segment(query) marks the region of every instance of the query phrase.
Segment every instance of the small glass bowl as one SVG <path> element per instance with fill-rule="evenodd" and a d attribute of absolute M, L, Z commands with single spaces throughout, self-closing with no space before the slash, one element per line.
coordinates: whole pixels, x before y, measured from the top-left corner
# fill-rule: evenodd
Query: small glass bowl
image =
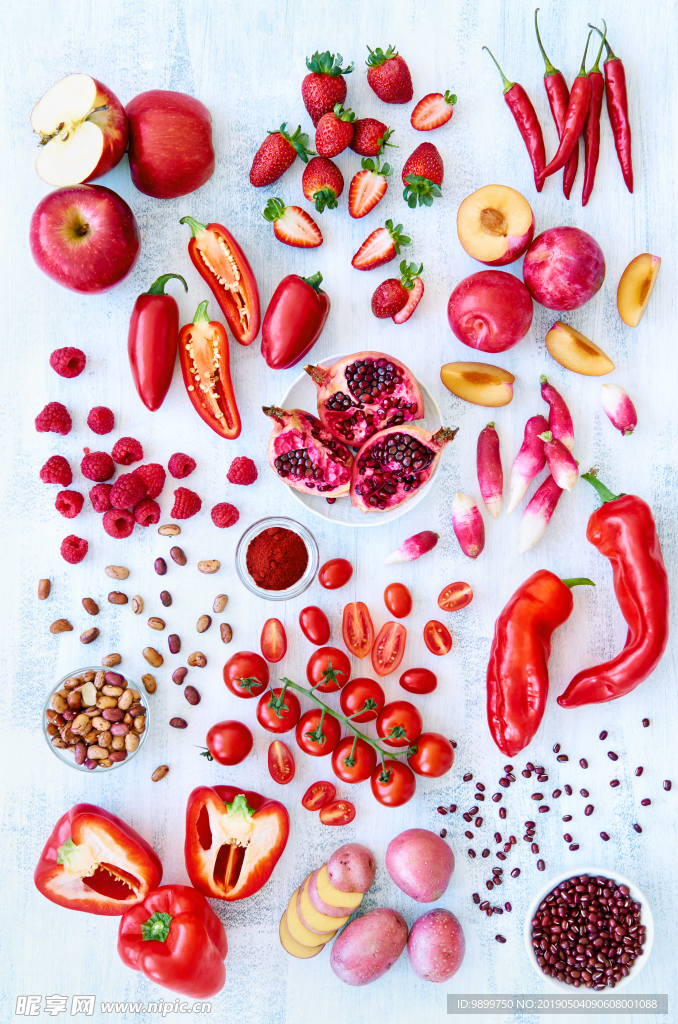
<path fill-rule="evenodd" d="M 244 532 L 237 545 L 235 556 L 236 570 L 241 581 L 250 592 L 266 600 L 273 601 L 286 601 L 298 596 L 308 588 L 316 576 L 319 565 L 319 551 L 315 539 L 308 529 L 293 519 L 285 517 L 267 517 L 254 523 Z M 263 531 L 275 527 L 287 529 L 297 534 L 304 542 L 309 556 L 307 568 L 301 578 L 288 589 L 280 591 L 266 590 L 258 586 L 250 574 L 246 562 L 247 551 L 251 541 Z"/>
<path fill-rule="evenodd" d="M 144 706 L 146 717 L 146 727 L 143 733 L 139 734 L 139 743 L 136 751 L 129 752 L 125 760 L 113 763 L 110 767 L 99 767 L 91 769 L 75 763 L 74 756 L 66 749 L 60 749 L 51 744 L 51 738 L 46 731 L 49 723 L 46 712 L 51 709 L 51 701 L 54 693 L 63 688 L 66 681 L 74 676 L 79 676 L 88 671 L 96 672 L 101 671 L 117 671 L 118 667 L 111 669 L 98 665 L 96 666 L 86 666 L 74 671 L 70 672 L 59 680 L 50 690 L 46 699 L 42 714 L 42 731 L 48 745 L 53 754 L 63 763 L 79 771 L 101 774 L 127 765 L 142 748 L 149 731 L 150 709 L 144 693 L 135 682 L 127 677 L 125 673 L 121 673 L 128 682 L 128 686 L 140 693 L 140 703 Z"/>

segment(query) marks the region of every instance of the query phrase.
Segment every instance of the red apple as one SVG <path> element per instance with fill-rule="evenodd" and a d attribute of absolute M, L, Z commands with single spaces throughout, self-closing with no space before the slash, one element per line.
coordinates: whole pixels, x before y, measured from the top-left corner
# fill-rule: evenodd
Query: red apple
<path fill-rule="evenodd" d="M 124 200 L 112 190 L 102 186 L 81 184 L 55 190 L 43 198 L 34 211 L 30 227 L 30 245 L 33 256 L 40 269 L 58 283 L 77 292 L 95 293 L 107 290 L 124 278 L 134 266 L 140 250 L 140 235 L 133 212 Z"/>
<path fill-rule="evenodd" d="M 123 106 L 114 94 L 100 82 L 86 74 L 71 74 L 57 82 L 34 107 L 30 117 L 33 131 L 41 136 L 41 146 L 36 162 L 36 169 L 40 177 L 50 185 L 59 186 L 78 184 L 101 177 L 120 161 L 127 147 L 128 135 L 127 117 Z"/>
<path fill-rule="evenodd" d="M 525 253 L 533 239 L 535 226 L 533 213 L 529 204 L 521 194 L 508 186 L 492 184 L 480 188 L 462 201 L 457 212 L 457 228 L 459 240 L 467 254 L 489 266 L 502 266 L 512 263 Z"/>
<path fill-rule="evenodd" d="M 179 197 L 193 192 L 207 182 L 214 172 L 215 156 L 212 141 L 212 127 L 210 111 L 197 99 L 179 92 L 152 89 L 137 96 L 127 104 L 126 110 L 129 121 L 129 159 L 132 181 L 139 191 L 156 198 L 167 199 Z"/>
<path fill-rule="evenodd" d="M 533 313 L 532 301 L 526 286 L 510 273 L 494 270 L 476 272 L 461 281 L 452 292 L 448 304 L 448 319 L 451 329 L 458 339 L 471 348 L 493 353 L 507 350 L 517 344 L 527 333 L 531 325 Z"/>
<path fill-rule="evenodd" d="M 541 233 L 534 241 L 526 253 L 523 266 L 523 278 L 533 298 L 547 308 L 557 310 L 571 310 L 579 308 L 591 299 L 600 289 L 605 277 L 605 260 L 601 248 L 592 236 L 578 228 L 563 226 L 549 229 Z"/>

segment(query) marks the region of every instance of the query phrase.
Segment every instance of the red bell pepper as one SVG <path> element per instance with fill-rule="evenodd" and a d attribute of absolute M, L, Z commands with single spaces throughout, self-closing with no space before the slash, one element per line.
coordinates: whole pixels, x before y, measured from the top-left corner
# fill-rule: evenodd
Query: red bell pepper
<path fill-rule="evenodd" d="M 81 803 L 75 805 L 59 819 L 43 850 L 34 874 L 34 882 L 39 891 L 51 901 L 68 909 L 109 916 L 121 915 L 129 908 L 141 902 L 162 880 L 162 865 L 154 850 L 136 831 L 115 815 L 96 805 Z"/>
<path fill-rule="evenodd" d="M 192 884 L 205 895 L 227 901 L 243 899 L 258 891 L 268 880 L 285 847 L 289 833 L 289 815 L 284 805 L 253 792 L 221 785 L 213 787 L 200 786 L 193 790 L 188 799 L 186 819 L 185 860 L 187 871 Z"/>
<path fill-rule="evenodd" d="M 217 223 L 201 224 L 191 217 L 182 217 L 180 223 L 189 225 L 192 233 L 188 248 L 190 258 L 197 271 L 210 287 L 237 341 L 244 346 L 250 345 L 258 336 L 260 325 L 260 303 L 257 283 L 250 265 L 243 251 L 233 236 L 224 226 Z"/>
<path fill-rule="evenodd" d="M 117 948 L 124 965 L 141 972 L 150 980 L 163 987 L 195 999 L 204 999 L 215 995 L 224 987 L 226 976 L 224 961 L 228 950 L 227 937 L 223 925 L 204 897 L 189 886 L 176 884 L 162 886 L 149 893 L 142 903 L 125 913 L 120 922 Z"/>
<path fill-rule="evenodd" d="M 171 384 L 176 356 L 179 327 L 179 311 L 177 302 L 172 296 L 165 294 L 164 289 L 166 282 L 173 278 L 180 280 L 187 291 L 188 287 L 183 277 L 169 273 L 158 278 L 147 292 L 138 297 L 133 308 L 128 335 L 128 355 L 133 378 L 139 396 L 148 410 L 155 411 L 162 405 Z"/>
<path fill-rule="evenodd" d="M 330 299 L 321 288 L 322 276 L 319 272 L 308 279 L 294 274 L 286 276 L 277 287 L 267 308 L 263 323 L 261 351 L 268 366 L 274 369 L 284 369 L 295 365 L 310 351 L 322 332 L 330 310 Z"/>
<path fill-rule="evenodd" d="M 179 353 L 184 383 L 193 407 L 204 422 L 219 435 L 227 439 L 235 439 L 240 435 L 242 427 L 234 393 L 230 372 L 230 358 L 227 332 L 219 321 L 210 321 L 206 312 L 209 299 L 199 305 L 192 323 L 182 327 L 179 340 Z"/>

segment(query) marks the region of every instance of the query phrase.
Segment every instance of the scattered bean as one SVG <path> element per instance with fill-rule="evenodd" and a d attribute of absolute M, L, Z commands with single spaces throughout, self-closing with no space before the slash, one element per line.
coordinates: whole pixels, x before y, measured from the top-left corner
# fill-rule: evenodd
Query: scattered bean
<path fill-rule="evenodd" d="M 120 654 L 116 653 L 112 653 L 103 657 L 101 660 L 102 665 L 109 668 L 113 667 L 121 663 L 122 658 Z"/>
<path fill-rule="evenodd" d="M 613 761 L 617 761 L 618 759 L 618 754 L 617 754 L 613 751 L 608 751 L 607 754 L 608 758 Z"/>
<path fill-rule="evenodd" d="M 450 805 L 449 806 L 449 813 L 455 813 L 457 810 L 457 806 L 456 804 L 452 804 Z"/>
<path fill-rule="evenodd" d="M 160 594 L 160 598 L 161 602 L 164 607 L 170 607 L 172 604 L 172 599 L 171 595 L 168 591 L 164 590 Z"/>
<path fill-rule="evenodd" d="M 195 651 L 187 657 L 187 662 L 190 667 L 205 667 L 207 663 L 207 659 L 203 653 L 199 651 Z"/>
<path fill-rule="evenodd" d="M 539 853 L 539 847 L 537 843 L 533 842 L 531 845 L 531 851 L 534 855 Z"/>
<path fill-rule="evenodd" d="M 541 859 L 537 861 L 537 868 L 540 872 L 545 870 L 545 862 Z"/>
<path fill-rule="evenodd" d="M 639 777 L 640 776 L 642 775 L 644 770 L 642 766 L 640 766 L 635 769 L 635 776 Z"/>
<path fill-rule="evenodd" d="M 464 832 L 465 836 L 465 837 L 469 839 L 473 839 L 474 838 L 474 834 L 472 831 L 468 830 Z"/>
<path fill-rule="evenodd" d="M 180 637 L 176 634 L 170 634 L 168 637 L 168 646 L 171 654 L 176 654 L 180 652 L 181 648 L 181 641 Z"/>
<path fill-rule="evenodd" d="M 663 789 L 666 791 L 670 791 L 672 787 L 672 783 L 671 780 L 664 780 L 663 783 Z"/>
<path fill-rule="evenodd" d="M 231 642 L 233 634 L 232 633 L 232 629 L 230 625 L 226 623 L 221 623 L 220 628 L 220 633 L 221 639 L 224 644 L 227 644 Z"/>
<path fill-rule="evenodd" d="M 636 822 L 633 826 L 634 830 L 638 833 L 642 833 L 642 827 L 637 823 Z"/>
<path fill-rule="evenodd" d="M 566 795 L 572 795 L 572 789 L 570 785 L 565 783 L 564 788 Z"/>
<path fill-rule="evenodd" d="M 108 593 L 108 602 L 115 605 L 125 605 L 128 603 L 128 599 L 127 595 L 121 592 L 114 592 L 116 591 Z"/>
<path fill-rule="evenodd" d="M 508 778 L 504 777 L 498 780 L 498 784 L 503 788 L 508 788 L 510 785 L 510 781 Z"/>
<path fill-rule="evenodd" d="M 647 807 L 646 806 L 651 806 L 651 800 L 648 798 L 644 798 L 641 802 L 641 806 Z"/>
<path fill-rule="evenodd" d="M 196 688 L 191 685 L 187 685 L 184 691 L 184 695 L 186 699 L 190 705 L 194 706 L 200 703 L 201 698 L 199 693 Z"/>
<path fill-rule="evenodd" d="M 222 613 L 225 609 L 228 603 L 228 596 L 224 594 L 220 594 L 216 596 L 213 605 L 213 611 L 217 614 Z"/>
<path fill-rule="evenodd" d="M 175 563 L 181 566 L 185 566 L 187 561 L 186 555 L 182 549 L 177 546 L 175 546 L 170 549 L 170 554 Z"/>
<path fill-rule="evenodd" d="M 616 788 L 620 785 L 620 781 L 618 779 L 614 779 L 610 781 L 610 785 L 612 788 Z"/>
<path fill-rule="evenodd" d="M 585 816 L 589 816 L 593 813 L 594 809 L 594 805 L 590 804 L 589 804 L 585 806 L 584 812 Z"/>
<path fill-rule="evenodd" d="M 166 624 L 164 620 L 158 617 L 153 616 L 149 618 L 147 623 L 149 627 L 160 632 L 166 628 Z"/>
<path fill-rule="evenodd" d="M 473 859 L 475 859 L 476 855 L 476 851 L 470 848 L 468 851 L 468 855 Z"/>
<path fill-rule="evenodd" d="M 150 694 L 155 693 L 157 689 L 157 683 L 153 675 L 149 673 L 142 675 L 141 679 L 146 691 Z"/>
<path fill-rule="evenodd" d="M 169 766 L 165 765 L 161 765 L 157 768 L 156 768 L 151 777 L 154 782 L 160 781 L 162 779 L 168 774 L 169 770 Z"/>
<path fill-rule="evenodd" d="M 555 789 L 552 793 L 552 798 L 557 799 L 561 796 L 562 792 L 560 789 Z"/>
<path fill-rule="evenodd" d="M 48 579 L 40 579 L 39 581 L 37 594 L 39 600 L 46 600 L 50 593 L 51 589 L 51 581 Z"/>
<path fill-rule="evenodd" d="M 158 668 L 164 663 L 164 658 L 157 650 L 151 647 L 145 647 L 142 652 L 142 654 L 146 661 L 153 667 Z"/>
<path fill-rule="evenodd" d="M 481 801 L 481 802 L 485 800 L 485 798 L 484 794 L 478 792 L 474 794 L 474 799 Z"/>
<path fill-rule="evenodd" d="M 568 755 L 563 754 L 559 754 L 557 758 L 557 761 L 562 763 L 570 761 Z"/>
<path fill-rule="evenodd" d="M 562 821 L 564 822 L 568 822 L 572 820 L 572 815 L 566 815 L 562 817 Z"/>
<path fill-rule="evenodd" d="M 600 835 L 601 839 L 606 842 L 610 840 L 610 838 L 609 834 L 601 830 Z"/>
<path fill-rule="evenodd" d="M 565 833 L 563 836 L 563 840 L 567 843 L 573 842 L 572 841 L 572 837 L 569 833 Z"/>
<path fill-rule="evenodd" d="M 441 806 L 437 807 L 437 812 L 442 815 L 446 815 L 448 813 L 445 807 Z"/>
<path fill-rule="evenodd" d="M 552 749 L 555 754 L 558 754 L 561 748 L 561 746 L 559 743 L 555 743 Z"/>
<path fill-rule="evenodd" d="M 476 828 L 480 828 L 482 826 L 483 822 L 483 818 L 479 816 L 475 820 L 475 826 Z"/>
<path fill-rule="evenodd" d="M 173 682 L 178 685 L 181 685 L 187 674 L 188 670 L 183 666 L 178 668 L 173 672 L 172 677 Z"/>
<path fill-rule="evenodd" d="M 179 729 L 183 729 L 187 728 L 188 723 L 182 718 L 178 717 L 173 717 L 169 723 L 171 727 Z"/>
<path fill-rule="evenodd" d="M 111 565 L 105 568 L 106 575 L 117 580 L 123 580 L 127 579 L 129 575 L 129 571 L 126 567 Z"/>
<path fill-rule="evenodd" d="M 221 562 L 216 559 L 211 559 L 207 560 L 202 560 L 198 562 L 198 569 L 201 573 L 208 574 L 215 574 L 220 568 Z"/>
<path fill-rule="evenodd" d="M 516 867 L 511 872 L 511 877 L 514 878 L 518 877 L 520 875 L 521 871 L 520 869 Z"/>
<path fill-rule="evenodd" d="M 55 634 L 60 634 L 60 633 L 73 630 L 73 628 L 69 621 L 63 618 L 54 621 L 50 627 L 50 633 Z"/>
<path fill-rule="evenodd" d="M 599 735 L 599 739 L 602 741 L 607 738 L 608 734 L 608 730 L 602 730 Z"/>
<path fill-rule="evenodd" d="M 440 837 L 444 839 L 447 835 L 447 831 L 444 827 L 439 833 Z"/>
<path fill-rule="evenodd" d="M 176 536 L 181 533 L 181 529 L 178 525 L 174 524 L 168 524 L 158 527 L 158 533 L 162 536 Z"/>
<path fill-rule="evenodd" d="M 502 793 L 497 792 L 492 795 L 492 799 L 494 803 L 501 801 L 502 797 Z"/>
<path fill-rule="evenodd" d="M 651 721 L 647 718 L 643 718 L 642 723 L 643 727 L 645 728 L 649 727 Z"/>
<path fill-rule="evenodd" d="M 536 801 L 544 799 L 543 798 L 543 794 L 539 792 L 538 792 L 531 794 L 531 799 Z"/>
<path fill-rule="evenodd" d="M 99 607 L 93 599 L 87 597 L 82 599 L 82 604 L 86 612 L 91 615 L 95 616 L 99 614 Z"/>
<path fill-rule="evenodd" d="M 134 614 L 138 615 L 142 613 L 144 609 L 144 603 L 143 598 L 139 595 L 135 595 L 132 600 L 132 609 Z"/>
<path fill-rule="evenodd" d="M 96 627 L 92 627 L 81 634 L 79 638 L 81 643 L 86 645 L 91 643 L 97 639 L 100 634 L 100 630 Z"/>
<path fill-rule="evenodd" d="M 472 897 L 473 901 L 476 905 L 479 905 L 481 901 L 480 896 L 478 893 L 473 893 Z"/>
<path fill-rule="evenodd" d="M 581 758 L 579 762 L 581 768 L 583 769 L 587 769 L 588 767 L 588 762 L 585 758 Z"/>
<path fill-rule="evenodd" d="M 579 849 L 579 844 L 575 843 L 571 843 L 569 846 L 569 850 L 571 851 L 575 851 Z"/>
<path fill-rule="evenodd" d="M 499 934 L 497 934 L 494 939 L 500 943 L 506 943 L 506 939 L 503 935 Z"/>
<path fill-rule="evenodd" d="M 473 774 L 469 772 L 463 776 L 463 781 L 466 782 L 471 781 L 473 778 Z"/>
<path fill-rule="evenodd" d="M 202 614 L 199 618 L 196 625 L 196 629 L 198 633 L 204 633 L 211 625 L 212 621 L 211 617 L 207 614 Z"/>
<path fill-rule="evenodd" d="M 165 559 L 161 557 L 157 557 L 154 563 L 154 569 L 157 574 L 161 576 L 167 574 L 167 565 Z"/>
<path fill-rule="evenodd" d="M 583 788 L 580 791 L 580 795 L 585 798 L 588 798 L 589 794 L 589 791 Z"/>
<path fill-rule="evenodd" d="M 501 819 L 505 819 L 507 815 L 507 812 L 505 807 L 501 807 L 499 810 L 499 816 Z"/>

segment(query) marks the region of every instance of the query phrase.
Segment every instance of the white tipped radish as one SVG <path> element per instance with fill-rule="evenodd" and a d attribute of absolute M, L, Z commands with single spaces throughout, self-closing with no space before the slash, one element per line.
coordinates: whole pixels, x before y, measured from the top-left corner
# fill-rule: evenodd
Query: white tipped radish
<path fill-rule="evenodd" d="M 511 472 L 509 499 L 506 514 L 510 514 L 518 505 L 526 493 L 531 482 L 539 473 L 544 468 L 546 460 L 544 450 L 544 445 L 539 436 L 550 428 L 544 416 L 538 415 L 528 419 L 525 427 L 523 443 L 514 461 Z"/>
<path fill-rule="evenodd" d="M 464 554 L 471 558 L 476 559 L 483 549 L 485 543 L 484 524 L 479 509 L 470 497 L 457 492 L 452 504 L 452 524 L 455 535 Z"/>
<path fill-rule="evenodd" d="M 601 402 L 604 410 L 614 427 L 621 431 L 623 436 L 632 434 L 637 424 L 637 414 L 633 403 L 627 393 L 621 386 L 614 384 L 603 384 L 601 390 Z"/>
<path fill-rule="evenodd" d="M 493 518 L 497 518 L 501 510 L 503 498 L 503 473 L 500 455 L 500 447 L 498 435 L 493 421 L 480 432 L 477 445 L 477 476 L 482 497 L 488 511 Z"/>
<path fill-rule="evenodd" d="M 572 418 L 568 406 L 560 394 L 547 380 L 543 374 L 540 378 L 542 398 L 550 405 L 549 424 L 553 437 L 561 441 L 571 452 L 574 448 L 574 434 Z"/>
<path fill-rule="evenodd" d="M 439 535 L 432 531 L 427 530 L 412 536 L 404 541 L 398 549 L 394 551 L 385 559 L 384 564 L 391 564 L 412 561 L 417 559 L 435 547 L 439 539 Z"/>
<path fill-rule="evenodd" d="M 578 465 L 571 453 L 561 441 L 553 437 L 552 432 L 548 431 L 539 437 L 544 443 L 544 450 L 549 470 L 559 488 L 572 492 L 571 491 L 579 476 Z"/>
<path fill-rule="evenodd" d="M 563 490 L 556 483 L 551 474 L 537 490 L 528 504 L 522 517 L 519 534 L 519 554 L 521 555 L 536 545 L 543 535 L 554 512 Z"/>

